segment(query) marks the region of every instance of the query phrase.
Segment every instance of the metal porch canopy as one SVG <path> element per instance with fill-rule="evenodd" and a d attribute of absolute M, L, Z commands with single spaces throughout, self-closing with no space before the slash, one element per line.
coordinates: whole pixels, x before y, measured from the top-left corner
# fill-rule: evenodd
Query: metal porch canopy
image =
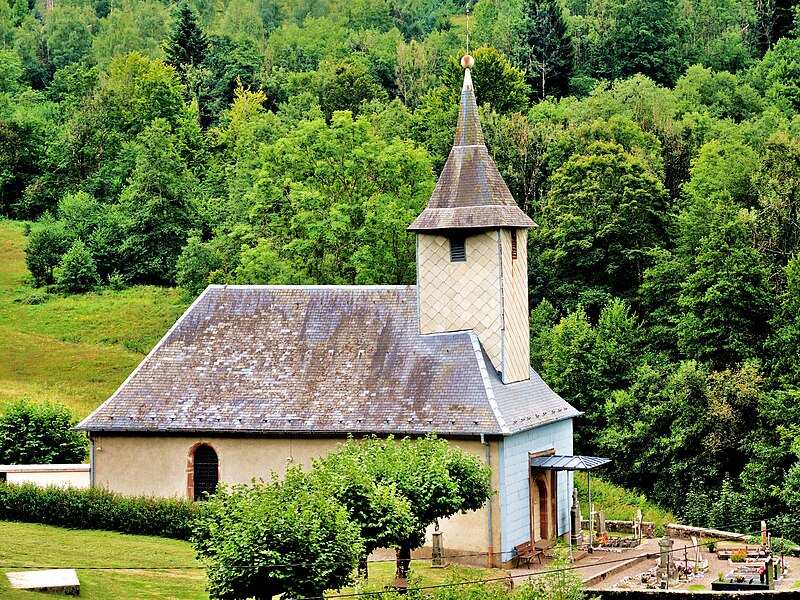
<path fill-rule="evenodd" d="M 550 455 L 545 456 L 534 457 L 530 459 L 530 467 L 544 470 L 567 471 L 589 471 L 604 465 L 610 463 L 612 459 L 586 456 Z"/>
<path fill-rule="evenodd" d="M 584 456 L 552 455 L 530 458 L 530 466 L 537 469 L 559 471 L 589 471 L 607 464 L 611 462 L 611 459 L 607 458 Z M 590 550 L 593 545 L 593 525 L 594 515 L 591 497 L 591 474 L 587 472 L 587 482 L 589 502 L 589 542 Z M 570 552 L 572 557 L 572 546 L 570 543 Z M 570 538 L 572 538 L 572 532 L 570 526 Z"/>

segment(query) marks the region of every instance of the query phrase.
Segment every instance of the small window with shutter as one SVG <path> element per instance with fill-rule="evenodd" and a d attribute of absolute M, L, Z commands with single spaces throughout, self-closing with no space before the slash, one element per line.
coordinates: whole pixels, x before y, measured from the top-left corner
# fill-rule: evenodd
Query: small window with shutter
<path fill-rule="evenodd" d="M 517 241 L 517 234 L 516 230 L 511 230 L 511 248 L 512 260 L 516 260 L 518 256 Z"/>
<path fill-rule="evenodd" d="M 451 262 L 466 262 L 465 236 L 454 235 L 449 237 L 450 245 L 450 258 Z"/>

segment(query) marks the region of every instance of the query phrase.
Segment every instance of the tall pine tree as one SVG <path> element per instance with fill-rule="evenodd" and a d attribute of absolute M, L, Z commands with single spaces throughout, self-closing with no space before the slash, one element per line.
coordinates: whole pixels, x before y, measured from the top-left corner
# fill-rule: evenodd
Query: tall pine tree
<path fill-rule="evenodd" d="M 574 50 L 558 0 L 527 0 L 524 16 L 519 24 L 519 30 L 515 38 L 519 40 L 515 53 L 517 61 L 526 72 L 527 80 L 536 98 L 541 99 L 551 95 L 562 96 L 567 94 L 574 61 Z"/>
<path fill-rule="evenodd" d="M 205 57 L 208 45 L 205 34 L 200 27 L 192 10 L 186 3 L 182 3 L 177 9 L 172 29 L 164 45 L 167 63 L 173 66 L 183 75 L 189 67 L 197 67 L 202 63 Z"/>

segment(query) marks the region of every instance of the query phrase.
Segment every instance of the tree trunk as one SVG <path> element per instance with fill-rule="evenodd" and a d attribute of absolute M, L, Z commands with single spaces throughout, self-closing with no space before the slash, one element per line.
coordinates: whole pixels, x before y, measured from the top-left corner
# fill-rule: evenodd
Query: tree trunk
<path fill-rule="evenodd" d="M 363 578 L 364 580 L 368 580 L 368 558 L 365 553 L 359 560 L 357 568 L 357 574 L 359 578 Z"/>
<path fill-rule="evenodd" d="M 407 579 L 408 573 L 410 568 L 411 556 L 411 549 L 407 546 L 403 546 L 396 552 L 396 578 L 401 579 Z"/>

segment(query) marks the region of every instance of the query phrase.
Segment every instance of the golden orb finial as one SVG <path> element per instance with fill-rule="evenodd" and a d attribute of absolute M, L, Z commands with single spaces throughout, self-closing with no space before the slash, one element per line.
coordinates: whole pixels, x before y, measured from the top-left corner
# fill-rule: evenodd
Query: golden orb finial
<path fill-rule="evenodd" d="M 474 65 L 474 59 L 471 55 L 467 54 L 462 57 L 462 58 L 460 62 L 461 66 L 465 69 L 471 69 Z"/>

